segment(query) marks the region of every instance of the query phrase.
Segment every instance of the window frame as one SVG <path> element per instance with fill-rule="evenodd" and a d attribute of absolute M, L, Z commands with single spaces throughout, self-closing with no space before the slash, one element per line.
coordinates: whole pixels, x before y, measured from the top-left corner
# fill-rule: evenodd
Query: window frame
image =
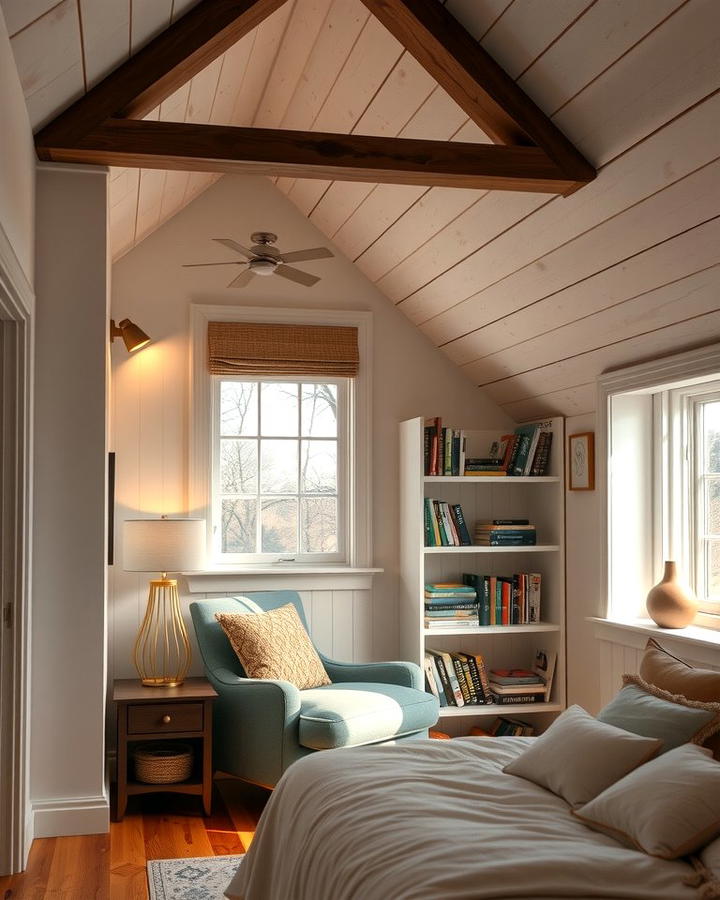
<path fill-rule="evenodd" d="M 661 459 L 659 470 L 656 465 L 654 492 L 656 499 L 666 509 L 660 524 L 661 531 L 655 540 L 655 556 L 658 567 L 664 559 L 677 559 L 700 603 L 700 613 L 716 617 L 720 616 L 720 602 L 708 603 L 704 591 L 703 555 L 700 549 L 701 517 L 703 505 L 700 501 L 699 459 L 703 451 L 699 423 L 698 408 L 708 401 L 720 401 L 720 379 L 711 377 L 698 383 L 658 390 L 654 395 L 655 434 L 669 436 L 660 453 L 655 452 Z"/>
<path fill-rule="evenodd" d="M 351 326 L 357 328 L 360 368 L 356 377 L 348 380 L 348 409 L 347 495 L 344 515 L 347 522 L 345 558 L 337 561 L 304 559 L 291 564 L 309 572 L 370 567 L 372 558 L 372 517 L 371 498 L 372 476 L 372 426 L 371 409 L 372 387 L 372 313 L 368 311 L 276 308 L 267 307 L 190 304 L 190 409 L 188 426 L 188 506 L 193 515 L 205 517 L 207 525 L 207 572 L 266 570 L 288 564 L 279 559 L 220 561 L 214 554 L 212 527 L 212 476 L 213 378 L 207 369 L 207 334 L 209 321 L 277 323 Z"/>
<path fill-rule="evenodd" d="M 652 498 L 646 509 L 646 517 L 651 536 L 652 551 L 645 563 L 651 565 L 656 573 L 661 572 L 663 559 L 677 559 L 687 580 L 696 581 L 696 553 L 690 546 L 691 522 L 687 516 L 696 516 L 696 503 L 684 500 L 691 494 L 690 484 L 695 472 L 695 464 L 685 466 L 678 449 L 686 446 L 693 400 L 720 391 L 720 343 L 636 365 L 598 376 L 597 441 L 600 460 L 598 486 L 600 494 L 602 532 L 605 538 L 601 543 L 601 588 L 605 603 L 605 616 L 615 619 L 633 619 L 643 614 L 632 607 L 635 601 L 619 602 L 612 592 L 612 489 L 613 399 L 629 395 L 645 395 L 652 404 L 653 426 L 649 446 L 641 448 L 652 464 Z M 720 609 L 706 607 L 697 614 L 694 625 L 719 630 L 720 626 Z M 644 596 L 637 598 L 639 607 L 644 607 Z"/>
<path fill-rule="evenodd" d="M 694 586 L 700 605 L 700 612 L 709 615 L 720 616 L 720 598 L 713 602 L 708 600 L 705 567 L 705 555 L 701 546 L 706 539 L 702 536 L 704 532 L 704 486 L 699 481 L 705 478 L 703 461 L 704 447 L 702 439 L 699 408 L 709 402 L 720 402 L 720 379 L 698 387 L 698 392 L 691 393 L 688 398 L 688 428 L 692 428 L 693 442 L 693 452 L 690 456 L 688 468 L 690 483 L 692 490 L 688 492 L 691 521 L 690 530 L 694 537 L 689 543 L 688 559 L 694 574 Z"/>
<path fill-rule="evenodd" d="M 352 524 L 348 515 L 348 497 L 351 491 L 351 474 L 353 463 L 349 426 L 352 419 L 352 379 L 340 377 L 323 378 L 307 376 L 251 376 L 243 374 L 238 376 L 220 375 L 211 375 L 212 391 L 211 419 L 212 425 L 211 504 L 211 522 L 219 522 L 222 498 L 219 488 L 219 450 L 223 438 L 218 427 L 220 403 L 220 386 L 222 382 L 234 381 L 257 383 L 289 383 L 298 384 L 319 382 L 336 385 L 338 390 L 337 452 L 337 490 L 338 551 L 306 553 L 301 551 L 280 553 L 251 553 L 243 554 L 223 553 L 221 547 L 221 532 L 213 528 L 212 539 L 212 558 L 222 565 L 272 564 L 285 562 L 348 565 L 348 548 L 352 542 Z M 270 437 L 270 439 L 293 440 L 300 449 L 302 440 L 327 440 L 327 438 L 313 438 L 303 437 L 298 427 L 298 437 L 290 436 Z M 298 483 L 298 500 L 303 496 Z M 253 439 L 262 440 L 261 431 Z"/>

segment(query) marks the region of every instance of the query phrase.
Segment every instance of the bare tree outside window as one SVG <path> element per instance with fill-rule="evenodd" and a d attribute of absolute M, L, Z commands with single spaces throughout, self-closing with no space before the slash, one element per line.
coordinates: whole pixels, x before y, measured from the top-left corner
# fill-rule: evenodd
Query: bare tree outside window
<path fill-rule="evenodd" d="M 219 494 L 220 546 L 223 554 L 325 554 L 338 552 L 338 385 L 333 383 L 287 382 L 268 382 L 221 380 L 219 390 L 217 470 L 216 483 Z"/>

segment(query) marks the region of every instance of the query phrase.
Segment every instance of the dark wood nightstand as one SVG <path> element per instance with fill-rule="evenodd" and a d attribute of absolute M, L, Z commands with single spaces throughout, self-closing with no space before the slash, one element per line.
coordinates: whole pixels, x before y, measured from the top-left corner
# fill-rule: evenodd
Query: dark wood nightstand
<path fill-rule="evenodd" d="M 179 687 L 144 687 L 137 679 L 115 680 L 112 699 L 117 703 L 117 792 L 114 821 L 120 821 L 125 813 L 128 795 L 169 792 L 202 796 L 204 815 L 210 815 L 212 782 L 212 704 L 217 694 L 206 678 L 188 678 Z M 132 769 L 131 751 L 133 743 L 158 740 L 181 740 L 192 744 L 195 751 L 194 771 L 187 781 L 168 784 L 149 784 L 136 781 Z"/>

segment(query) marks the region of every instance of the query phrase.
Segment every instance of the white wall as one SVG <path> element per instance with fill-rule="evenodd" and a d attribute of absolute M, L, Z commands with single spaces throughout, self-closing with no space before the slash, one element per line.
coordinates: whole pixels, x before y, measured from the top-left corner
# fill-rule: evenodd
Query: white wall
<path fill-rule="evenodd" d="M 38 170 L 37 217 L 34 530 L 30 789 L 36 837 L 106 831 L 109 820 L 104 776 L 106 490 L 107 245 L 106 170 L 42 164 Z"/>
<path fill-rule="evenodd" d="M 375 579 L 373 592 L 316 591 L 309 598 L 312 631 L 322 649 L 350 658 L 394 658 L 398 652 L 397 616 L 398 518 L 398 421 L 415 415 L 442 415 L 448 423 L 501 428 L 510 421 L 402 316 L 345 257 L 305 265 L 323 279 L 310 290 L 279 278 L 257 278 L 244 290 L 224 288 L 239 270 L 233 266 L 183 270 L 182 263 L 232 259 L 234 255 L 211 241 L 213 237 L 232 237 L 247 245 L 251 231 L 265 229 L 279 233 L 279 247 L 290 250 L 329 243 L 266 178 L 225 177 L 113 266 L 113 317 L 130 317 L 156 340 L 152 346 L 131 358 L 117 341 L 114 347 L 111 448 L 117 452 L 117 520 L 143 513 L 185 513 L 187 500 L 188 390 L 188 339 L 189 303 L 370 310 L 374 313 L 373 394 L 373 499 L 374 563 L 386 571 Z M 113 668 L 116 677 L 134 675 L 129 653 L 147 597 L 147 577 L 122 573 L 122 549 L 118 540 L 111 581 Z"/>
<path fill-rule="evenodd" d="M 0 113 L 3 122 L 0 128 L 0 228 L 7 240 L 3 241 L 0 234 L 0 252 L 8 243 L 26 281 L 32 285 L 34 260 L 35 155 L 32 135 L 25 102 L 3 16 L 0 11 Z"/>
<path fill-rule="evenodd" d="M 568 704 L 578 703 L 594 714 L 600 707 L 600 666 L 599 645 L 593 634 L 592 626 L 586 621 L 586 617 L 604 615 L 600 588 L 601 544 L 602 540 L 599 491 L 566 491 L 566 555 Z M 566 435 L 596 430 L 595 413 L 566 418 Z M 596 480 L 599 461 L 596 459 Z"/>

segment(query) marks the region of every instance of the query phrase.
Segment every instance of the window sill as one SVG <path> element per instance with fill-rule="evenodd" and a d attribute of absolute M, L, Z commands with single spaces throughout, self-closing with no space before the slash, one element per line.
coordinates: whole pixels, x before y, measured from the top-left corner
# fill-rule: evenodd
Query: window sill
<path fill-rule="evenodd" d="M 364 567 L 296 565 L 279 564 L 270 566 L 220 567 L 199 572 L 180 573 L 186 578 L 189 593 L 229 593 L 240 591 L 293 589 L 298 590 L 371 590 L 373 575 L 382 573 L 384 569 Z"/>
<path fill-rule="evenodd" d="M 670 652 L 681 657 L 690 656 L 694 661 L 701 662 L 716 666 L 720 647 L 720 629 L 691 625 L 681 629 L 667 629 L 659 627 L 649 619 L 615 620 L 590 616 L 588 620 L 593 626 L 596 638 L 636 649 L 644 649 L 648 638 L 653 637 Z"/>

